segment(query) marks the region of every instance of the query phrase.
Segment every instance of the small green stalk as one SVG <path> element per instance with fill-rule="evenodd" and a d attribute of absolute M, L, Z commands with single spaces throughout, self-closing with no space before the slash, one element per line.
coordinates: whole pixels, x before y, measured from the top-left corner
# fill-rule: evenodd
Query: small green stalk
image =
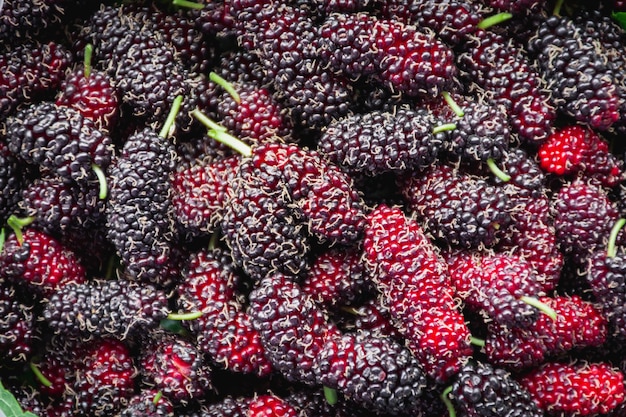
<path fill-rule="evenodd" d="M 99 193 L 98 197 L 102 200 L 106 199 L 108 194 L 108 187 L 106 177 L 101 167 L 94 163 L 90 166 L 96 175 L 99 183 Z"/>
<path fill-rule="evenodd" d="M 180 313 L 169 313 L 166 318 L 170 320 L 179 321 L 181 321 L 186 320 L 184 321 L 193 320 L 199 318 L 203 315 L 202 311 L 192 311 L 194 312 Z"/>
<path fill-rule="evenodd" d="M 440 396 L 441 399 L 445 405 L 450 417 L 456 417 L 456 412 L 453 405 L 451 399 L 450 401 L 449 395 L 452 391 L 452 386 L 449 386 L 444 390 Z"/>
<path fill-rule="evenodd" d="M 204 5 L 202 4 L 187 0 L 173 0 L 172 3 L 173 5 L 183 7 L 194 9 L 198 9 L 199 10 L 204 8 Z"/>
<path fill-rule="evenodd" d="M 220 235 L 218 230 L 215 230 L 212 234 L 209 240 L 207 249 L 209 250 L 213 250 L 218 247 L 219 237 Z"/>
<path fill-rule="evenodd" d="M 157 405 L 158 401 L 159 402 L 163 395 L 162 391 L 159 391 L 154 397 L 152 402 L 153 402 L 154 405 Z"/>
<path fill-rule="evenodd" d="M 175 119 L 179 111 L 183 101 L 183 96 L 179 95 L 175 99 L 169 112 L 166 120 L 159 134 L 160 137 L 165 138 L 169 135 L 175 121 Z"/>
<path fill-rule="evenodd" d="M 557 0 L 553 9 L 553 10 L 552 14 L 555 16 L 559 16 L 561 11 L 561 9 L 564 3 L 564 0 Z"/>
<path fill-rule="evenodd" d="M 35 221 L 35 217 L 31 216 L 30 217 L 20 218 L 15 215 L 12 215 L 7 219 L 7 223 L 11 228 L 15 234 L 18 242 L 21 245 L 23 242 L 23 236 L 22 229 L 27 226 L 31 224 Z"/>
<path fill-rule="evenodd" d="M 85 78 L 89 78 L 91 73 L 92 67 L 92 66 L 93 44 L 88 44 L 85 46 L 84 55 L 84 76 Z"/>
<path fill-rule="evenodd" d="M 487 165 L 492 173 L 497 177 L 504 182 L 507 182 L 511 180 L 511 176 L 507 174 L 498 167 L 492 157 L 487 160 Z"/>
<path fill-rule="evenodd" d="M 211 119 L 199 110 L 195 108 L 192 112 L 192 115 L 210 130 L 221 131 L 227 132 L 227 128 L 219 124 Z"/>
<path fill-rule="evenodd" d="M 514 16 L 508 12 L 502 12 L 485 18 L 480 22 L 478 23 L 477 27 L 480 29 L 487 29 L 493 26 L 504 22 L 512 18 Z"/>
<path fill-rule="evenodd" d="M 464 111 L 452 97 L 449 92 L 443 91 L 442 95 L 444 99 L 448 105 L 458 117 L 463 117 L 464 115 Z"/>
<path fill-rule="evenodd" d="M 6 232 L 4 227 L 2 228 L 0 228 L 0 253 L 2 252 L 4 244 L 6 240 Z"/>
<path fill-rule="evenodd" d="M 44 375 L 43 374 L 35 363 L 31 361 L 30 363 L 29 361 L 29 366 L 36 378 L 40 383 L 46 387 L 50 387 L 53 385 L 51 381 Z"/>
<path fill-rule="evenodd" d="M 478 338 L 474 336 L 471 336 L 470 339 L 470 343 L 475 346 L 480 347 L 484 347 L 486 343 L 485 340 Z"/>
<path fill-rule="evenodd" d="M 252 154 L 252 148 L 240 139 L 226 132 L 226 129 L 212 120 L 198 109 L 194 109 L 191 114 L 209 129 L 207 133 L 208 136 L 227 146 L 246 157 L 250 157 Z"/>
<path fill-rule="evenodd" d="M 447 123 L 445 124 L 439 125 L 434 128 L 433 128 L 432 132 L 433 134 L 437 134 L 442 132 L 455 130 L 457 127 L 455 123 Z"/>
<path fill-rule="evenodd" d="M 338 400 L 338 395 L 336 390 L 332 388 L 325 386 L 323 386 L 323 388 L 324 396 L 328 404 L 333 405 L 337 404 Z"/>
<path fill-rule="evenodd" d="M 620 217 L 615 223 L 612 228 L 610 232 L 607 249 L 607 258 L 614 258 L 617 254 L 617 248 L 616 243 L 617 237 L 619 233 L 626 223 L 626 219 Z"/>
<path fill-rule="evenodd" d="M 554 321 L 556 321 L 558 317 L 556 311 L 546 304 L 534 297 L 522 296 L 520 300 L 538 309 L 543 313 L 547 315 Z"/>
<path fill-rule="evenodd" d="M 233 85 L 221 76 L 214 72 L 210 72 L 209 79 L 217 84 L 226 90 L 231 96 L 235 101 L 238 105 L 241 101 L 240 96 Z"/>

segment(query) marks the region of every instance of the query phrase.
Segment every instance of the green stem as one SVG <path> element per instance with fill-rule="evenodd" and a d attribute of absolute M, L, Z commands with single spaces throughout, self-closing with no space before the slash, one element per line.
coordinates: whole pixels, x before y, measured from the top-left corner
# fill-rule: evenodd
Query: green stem
<path fill-rule="evenodd" d="M 504 182 L 507 182 L 511 180 L 511 176 L 506 173 L 499 168 L 496 164 L 492 157 L 487 160 L 487 165 L 492 173 L 497 177 Z"/>
<path fill-rule="evenodd" d="M 160 391 L 154 396 L 153 400 L 153 404 L 156 405 L 162 397 L 163 395 L 162 391 Z"/>
<path fill-rule="evenodd" d="M 31 361 L 29 364 L 29 366 L 39 382 L 46 387 L 50 387 L 53 385 L 51 381 L 41 372 L 35 363 Z"/>
<path fill-rule="evenodd" d="M 554 321 L 556 321 L 558 317 L 556 311 L 549 306 L 545 303 L 534 297 L 522 296 L 520 300 L 538 309 L 542 312 L 550 317 Z"/>
<path fill-rule="evenodd" d="M 182 104 L 183 100 L 183 96 L 180 95 L 175 98 L 166 120 L 159 134 L 160 137 L 165 138 L 167 137 L 171 129 L 173 124 Z"/>
<path fill-rule="evenodd" d="M 173 5 L 178 6 L 195 9 L 199 10 L 204 8 L 204 5 L 194 2 L 187 0 L 173 0 L 172 3 Z"/>
<path fill-rule="evenodd" d="M 452 391 L 452 386 L 449 386 L 444 390 L 440 396 L 441 399 L 445 405 L 450 417 L 456 417 L 456 412 L 453 405 L 451 399 L 450 401 L 449 395 Z"/>
<path fill-rule="evenodd" d="M 93 44 L 88 44 L 85 46 L 84 55 L 84 76 L 85 78 L 89 78 L 91 73 L 92 67 L 92 66 Z"/>
<path fill-rule="evenodd" d="M 473 345 L 480 347 L 484 347 L 486 343 L 485 340 L 478 338 L 474 336 L 471 336 L 470 339 L 470 343 Z"/>
<path fill-rule="evenodd" d="M 207 134 L 211 137 L 219 142 L 224 144 L 230 147 L 237 152 L 246 157 L 250 157 L 252 154 L 252 150 L 250 146 L 238 138 L 227 133 L 228 132 L 221 131 L 209 130 Z"/>
<path fill-rule="evenodd" d="M 559 16 L 560 14 L 561 9 L 564 3 L 564 0 L 557 0 L 553 9 L 553 10 L 552 14 L 555 16 Z"/>
<path fill-rule="evenodd" d="M 442 95 L 444 99 L 448 105 L 458 117 L 463 117 L 464 115 L 464 111 L 452 97 L 449 92 L 443 91 Z"/>
<path fill-rule="evenodd" d="M 190 113 L 198 120 L 210 130 L 223 131 L 227 131 L 227 129 L 223 126 L 214 121 L 207 116 L 198 109 L 195 109 Z"/>
<path fill-rule="evenodd" d="M 170 320 L 178 321 L 189 320 L 193 320 L 198 318 L 202 316 L 204 314 L 200 311 L 193 311 L 195 312 L 179 313 L 169 313 L 166 318 Z"/>
<path fill-rule="evenodd" d="M 7 220 L 7 223 L 15 233 L 17 240 L 20 245 L 23 243 L 23 236 L 22 229 L 27 226 L 31 224 L 35 221 L 35 217 L 31 216 L 30 217 L 20 218 L 15 215 L 11 215 Z"/>
<path fill-rule="evenodd" d="M 209 240 L 208 245 L 208 249 L 211 250 L 215 249 L 218 245 L 219 239 L 220 234 L 219 234 L 218 230 L 215 230 L 212 234 Z"/>
<path fill-rule="evenodd" d="M 338 401 L 338 397 L 337 392 L 335 389 L 325 386 L 323 386 L 323 390 L 325 398 L 328 404 L 333 405 L 335 405 Z"/>
<path fill-rule="evenodd" d="M 617 237 L 619 233 L 626 223 L 626 219 L 620 217 L 615 223 L 612 228 L 610 232 L 607 249 L 607 257 L 614 258 L 617 254 L 617 248 L 616 243 Z"/>
<path fill-rule="evenodd" d="M 493 26 L 504 22 L 512 18 L 514 16 L 508 12 L 502 12 L 485 18 L 480 22 L 478 23 L 477 27 L 483 30 Z"/>
<path fill-rule="evenodd" d="M 214 72 L 210 72 L 209 79 L 219 85 L 227 91 L 235 101 L 238 105 L 241 101 L 240 96 L 233 85 L 221 76 Z"/>
<path fill-rule="evenodd" d="M 106 177 L 101 167 L 94 163 L 90 166 L 96 175 L 99 183 L 99 198 L 102 200 L 106 199 L 108 194 L 108 187 Z"/>
<path fill-rule="evenodd" d="M 6 232 L 4 227 L 3 226 L 0 230 L 0 253 L 2 252 L 4 244 L 6 240 Z"/>
<path fill-rule="evenodd" d="M 439 125 L 434 128 L 433 128 L 432 132 L 433 134 L 437 134 L 442 132 L 455 130 L 457 127 L 455 123 L 447 123 L 445 124 Z"/>

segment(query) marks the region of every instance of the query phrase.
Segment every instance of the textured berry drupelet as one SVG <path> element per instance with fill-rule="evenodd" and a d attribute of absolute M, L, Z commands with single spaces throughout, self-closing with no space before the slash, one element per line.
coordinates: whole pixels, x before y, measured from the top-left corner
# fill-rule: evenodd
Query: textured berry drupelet
<path fill-rule="evenodd" d="M 160 320 L 166 318 L 169 312 L 168 307 L 168 301 L 165 293 L 147 284 L 143 284 L 122 280 L 93 280 L 80 284 L 68 284 L 56 291 L 50 298 L 46 304 L 43 313 L 43 317 L 52 331 L 56 333 L 76 337 L 80 336 L 91 337 L 105 336 L 122 340 L 138 336 L 141 332 L 159 325 Z"/>
<path fill-rule="evenodd" d="M 73 71 L 67 75 L 60 85 L 56 100 L 57 105 L 68 106 L 76 109 L 85 117 L 94 121 L 97 128 L 105 132 L 111 132 L 120 115 L 120 108 L 119 110 L 120 99 L 112 77 L 102 71 L 88 67 Z"/>
<path fill-rule="evenodd" d="M 401 413 L 409 413 L 419 409 L 421 392 L 426 385 L 426 378 L 417 358 L 405 347 L 389 338 L 380 338 L 347 334 L 339 337 L 330 337 L 317 357 L 318 365 L 314 368 L 320 382 L 325 386 L 339 391 L 348 399 L 358 404 L 364 408 L 373 409 L 393 415 Z"/>
<path fill-rule="evenodd" d="M 509 181 L 504 181 L 498 176 L 492 174 L 487 174 L 486 169 L 484 169 L 484 176 L 489 176 L 493 179 L 494 183 L 504 187 L 506 193 L 513 199 L 518 198 L 531 197 L 540 199 L 545 192 L 547 183 L 545 172 L 541 168 L 534 152 L 530 152 L 520 148 L 509 148 L 498 162 L 498 167 L 510 177 Z M 488 168 L 485 163 L 483 168 Z"/>
<path fill-rule="evenodd" d="M 331 245 L 338 244 L 350 245 L 356 242 L 361 238 L 366 218 L 366 207 L 361 194 L 357 189 L 351 176 L 347 174 L 316 151 L 304 149 L 288 155 L 284 170 L 286 185 L 293 202 L 290 207 L 299 218 L 306 223 L 309 235 L 315 237 L 318 241 L 327 243 Z"/>
<path fill-rule="evenodd" d="M 519 381 L 524 388 L 529 391 L 537 406 L 548 415 L 579 416 L 587 416 L 606 415 L 622 404 L 625 398 L 624 377 L 623 373 L 605 363 L 585 363 L 579 362 L 569 363 L 552 362 L 539 367 L 522 376 Z"/>
<path fill-rule="evenodd" d="M 126 344 L 120 341 L 111 339 L 100 339 L 96 338 L 87 342 L 76 353 L 83 359 L 76 362 L 76 378 L 70 394 L 74 400 L 75 406 L 74 415 L 112 415 L 128 404 L 129 399 L 133 396 L 135 387 L 135 377 L 137 373 L 130 349 Z"/>
<path fill-rule="evenodd" d="M 379 59 L 379 75 L 381 82 L 393 90 L 401 92 L 409 96 L 429 96 L 433 97 L 444 91 L 449 91 L 453 86 L 455 78 L 458 72 L 453 51 L 436 37 L 435 33 L 428 29 L 404 24 L 398 21 L 390 20 L 380 20 L 374 24 L 372 36 Z"/>
<path fill-rule="evenodd" d="M 38 0 L 34 1 L 22 0 L 4 0 L 4 5 L 0 10 L 0 41 L 4 44 L 17 44 L 29 41 L 40 36 L 46 29 L 49 30 L 54 26 L 59 24 L 63 15 L 65 5 L 63 1 L 49 0 Z"/>
<path fill-rule="evenodd" d="M 208 404 L 202 409 L 200 413 L 185 415 L 185 417 L 248 417 L 249 405 L 252 400 L 252 398 L 244 396 L 240 396 L 234 397 L 229 395 L 215 402 Z"/>
<path fill-rule="evenodd" d="M 410 210 L 414 212 L 423 224 L 424 230 L 437 240 L 456 247 L 475 248 L 481 245 L 490 247 L 495 245 L 511 220 L 508 210 L 509 205 L 508 197 L 501 188 L 491 185 L 481 177 L 472 175 L 452 166 L 440 164 L 401 179 L 400 187 Z"/>
<path fill-rule="evenodd" d="M 361 259 L 360 251 L 353 249 L 335 248 L 324 252 L 316 257 L 302 283 L 302 290 L 315 300 L 322 307 L 333 310 L 345 305 L 354 305 L 372 291 L 371 285 L 368 280 Z"/>
<path fill-rule="evenodd" d="M 25 288 L 39 298 L 51 296 L 55 291 L 72 283 L 81 283 L 85 281 L 85 270 L 74 252 L 65 247 L 61 242 L 49 235 L 33 228 L 28 228 L 8 236 L 0 254 L 0 266 L 3 278 L 20 288 Z"/>
<path fill-rule="evenodd" d="M 19 44 L 8 52 L 0 54 L 0 66 L 3 70 L 0 76 L 0 117 L 4 118 L 17 108 L 20 103 L 27 102 L 46 95 L 45 93 L 55 91 L 63 79 L 73 60 L 72 54 L 62 45 L 52 41 L 44 44 L 34 43 Z"/>
<path fill-rule="evenodd" d="M 296 417 L 299 415 L 296 409 L 285 400 L 273 394 L 262 394 L 250 400 L 248 407 L 248 415 L 252 416 L 267 417 Z"/>
<path fill-rule="evenodd" d="M 279 274 L 275 274 L 266 277 L 257 284 L 250 294 L 249 299 L 249 312 L 252 318 L 253 328 L 260 333 L 262 342 L 268 358 L 276 371 L 280 372 L 289 382 L 301 382 L 308 385 L 319 384 L 318 378 L 315 373 L 318 357 L 328 339 L 341 335 L 339 329 L 332 323 L 328 319 L 324 313 L 315 303 L 312 298 L 305 294 L 296 283 Z"/>
<path fill-rule="evenodd" d="M 614 186 L 623 179 L 622 162 L 610 152 L 608 142 L 593 130 L 585 126 L 577 125 L 569 125 L 556 131 L 540 146 L 538 153 L 541 167 L 548 172 L 561 176 L 572 176 L 580 173 L 583 177 L 596 179 L 608 188 Z"/>
<path fill-rule="evenodd" d="M 171 202 L 172 188 L 171 184 L 177 158 L 174 146 L 170 140 L 147 128 L 132 135 L 124 144 L 120 154 L 110 172 L 110 196 L 107 209 L 107 225 L 108 237 L 115 248 L 127 275 L 133 279 L 168 286 L 170 278 L 165 272 L 173 255 L 171 243 L 175 235 L 174 209 Z"/>
<path fill-rule="evenodd" d="M 100 131 L 93 120 L 86 118 L 78 111 L 70 107 L 57 105 L 46 101 L 24 107 L 13 116 L 7 120 L 6 138 L 9 149 L 17 156 L 28 164 L 38 166 L 41 172 L 51 171 L 68 180 L 73 180 L 80 183 L 86 180 L 92 170 L 92 165 L 96 165 L 102 169 L 106 169 L 111 162 L 113 151 L 113 145 L 110 137 Z"/>
<path fill-rule="evenodd" d="M 489 360 L 493 365 L 516 371 L 531 368 L 546 361 L 550 357 L 566 353 L 574 349 L 589 346 L 598 346 L 604 343 L 607 337 L 608 329 L 606 319 L 598 308 L 591 303 L 584 301 L 578 296 L 557 296 L 553 297 L 539 297 L 539 301 L 547 305 L 555 311 L 557 316 L 556 320 L 543 313 L 531 326 L 524 329 L 499 326 L 490 326 L 489 333 L 486 339 L 485 351 Z"/>
<path fill-rule="evenodd" d="M 534 68 L 529 58 L 515 45 L 514 41 L 492 31 L 479 31 L 469 37 L 457 59 L 462 78 L 472 83 L 473 89 L 483 92 L 488 97 L 505 105 L 513 133 L 517 133 L 522 141 L 533 144 L 540 143 L 546 139 L 552 130 L 552 125 L 556 117 L 556 111 L 551 102 L 544 83 L 539 74 Z"/>
<path fill-rule="evenodd" d="M 172 185 L 172 203 L 174 207 L 176 223 L 181 235 L 191 237 L 205 236 L 215 231 L 222 218 L 229 190 L 233 185 L 241 160 L 239 156 L 226 157 L 205 163 L 198 161 L 188 167 L 178 168 L 174 174 Z"/>
<path fill-rule="evenodd" d="M 451 46 L 455 46 L 466 40 L 467 36 L 474 33 L 478 30 L 477 26 L 483 18 L 484 12 L 478 2 L 463 0 L 446 0 L 442 1 L 432 0 L 419 1 L 389 0 L 381 3 L 381 14 L 388 19 L 395 19 L 421 27 L 426 27 L 436 32 L 439 38 Z"/>
<path fill-rule="evenodd" d="M 34 179 L 22 192 L 18 206 L 26 216 L 34 218 L 34 225 L 39 229 L 53 236 L 58 236 L 61 240 L 65 241 L 67 237 L 73 234 L 95 229 L 103 225 L 106 219 L 105 212 L 106 204 L 100 195 L 100 185 L 92 172 L 90 180 L 81 185 L 66 182 L 59 176 L 50 176 Z"/>
<path fill-rule="evenodd" d="M 445 262 L 414 219 L 407 217 L 400 209 L 380 205 L 369 214 L 364 237 L 364 260 L 370 276 L 380 293 L 400 334 L 404 336 L 411 351 L 419 360 L 426 374 L 437 381 L 445 381 L 459 369 L 471 354 L 470 335 L 463 316 L 457 308 L 458 304 L 453 297 L 454 292 Z"/>
<path fill-rule="evenodd" d="M 239 373 L 252 374 L 264 376 L 272 371 L 271 363 L 267 360 L 258 332 L 252 328 L 251 318 L 241 303 L 239 291 L 241 278 L 229 254 L 219 249 L 204 250 L 191 254 L 184 270 L 182 281 L 177 287 L 179 309 L 183 311 L 200 311 L 203 315 L 197 319 L 185 323 L 196 337 L 197 344 L 216 367 Z"/>
<path fill-rule="evenodd" d="M 586 279 L 596 302 L 600 306 L 602 311 L 609 323 L 609 331 L 620 338 L 626 337 L 626 259 L 624 250 L 620 247 L 615 253 L 607 254 L 605 250 L 600 250 L 594 253 L 589 256 L 586 274 Z"/>
<path fill-rule="evenodd" d="M 438 123 L 436 119 L 424 111 L 400 109 L 396 112 L 376 111 L 349 116 L 332 122 L 324 131 L 318 142 L 318 150 L 331 161 L 353 175 L 363 174 L 370 176 L 376 176 L 386 172 L 400 173 L 415 169 L 425 168 L 434 162 L 443 148 L 445 133 L 432 134 Z"/>
<path fill-rule="evenodd" d="M 127 406 L 120 410 L 119 417 L 169 417 L 174 416 L 174 407 L 172 403 L 158 391 L 154 389 L 143 389 L 138 393 L 129 398 Z"/>
<path fill-rule="evenodd" d="M 611 229 L 620 216 L 617 204 L 611 201 L 605 188 L 593 180 L 575 179 L 562 187 L 557 194 L 553 204 L 557 242 L 561 251 L 566 254 L 571 253 L 584 257 L 592 252 L 606 248 Z"/>
<path fill-rule="evenodd" d="M 578 121 L 600 130 L 607 130 L 619 119 L 620 95 L 616 77 L 616 70 L 602 55 L 602 46 L 598 40 L 588 35 L 575 25 L 571 18 L 563 16 L 549 16 L 538 28 L 536 34 L 530 41 L 530 50 L 535 56 L 542 74 L 552 92 L 552 100 L 560 111 Z"/>
<path fill-rule="evenodd" d="M 534 402 L 530 394 L 519 382 L 515 380 L 511 373 L 483 362 L 469 363 L 460 370 L 451 386 L 450 398 L 458 415 L 470 417 L 543 417 L 543 413 Z"/>
<path fill-rule="evenodd" d="M 3 366 L 9 367 L 12 362 L 21 363 L 25 363 L 32 355 L 35 350 L 34 343 L 38 337 L 35 329 L 34 314 L 32 307 L 22 303 L 17 296 L 15 288 L 4 283 L 0 289 L 0 352 L 4 359 Z"/>
<path fill-rule="evenodd" d="M 177 404 L 186 404 L 193 400 L 207 395 L 212 387 L 211 382 L 211 370 L 198 346 L 179 336 L 159 331 L 153 331 L 142 344 L 142 353 L 138 362 L 143 383 L 157 391 L 162 392 L 165 397 Z"/>
<path fill-rule="evenodd" d="M 475 311 L 483 312 L 487 319 L 511 327 L 528 327 L 536 320 L 539 314 L 539 310 L 525 302 L 521 297 L 536 297 L 544 294 L 539 275 L 535 272 L 529 262 L 518 256 L 499 253 L 479 253 L 460 251 L 445 256 L 452 281 L 457 295 L 463 299 L 468 307 Z"/>
<path fill-rule="evenodd" d="M 11 214 L 13 214 L 20 199 L 20 195 L 27 182 L 25 172 L 19 161 L 8 148 L 4 140 L 0 140 L 0 221 L 3 225 Z"/>

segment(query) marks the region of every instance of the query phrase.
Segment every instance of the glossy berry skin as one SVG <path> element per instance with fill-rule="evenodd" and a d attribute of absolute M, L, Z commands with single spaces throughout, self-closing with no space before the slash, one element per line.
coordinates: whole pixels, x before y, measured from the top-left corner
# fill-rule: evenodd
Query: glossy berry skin
<path fill-rule="evenodd" d="M 27 182 L 26 173 L 18 159 L 8 148 L 6 143 L 3 140 L 0 144 L 0 221 L 4 224 L 10 215 L 14 213 L 15 209 L 20 198 L 20 194 Z"/>
<path fill-rule="evenodd" d="M 336 389 L 349 399 L 365 408 L 371 408 L 392 414 L 412 411 L 419 408 L 422 389 L 426 384 L 426 378 L 419 362 L 410 351 L 391 339 L 346 334 L 340 337 L 330 337 L 318 357 L 318 365 L 315 370 L 321 383 L 325 386 Z M 384 392 L 391 395 L 380 395 Z"/>
<path fill-rule="evenodd" d="M 608 333 L 607 321 L 600 310 L 590 302 L 583 301 L 579 296 L 557 296 L 553 297 L 539 297 L 539 301 L 545 303 L 556 312 L 557 316 L 555 321 L 546 314 L 541 314 L 532 326 L 524 329 L 511 329 L 500 326 L 491 326 L 486 340 L 485 351 L 491 364 L 511 370 L 518 371 L 531 368 L 546 361 L 551 357 L 566 353 L 576 348 L 602 345 L 606 340 Z"/>
<path fill-rule="evenodd" d="M 0 351 L 5 359 L 7 367 L 12 363 L 23 363 L 30 359 L 34 350 L 34 344 L 37 339 L 37 335 L 34 324 L 32 307 L 26 305 L 17 298 L 15 289 L 7 285 L 3 285 L 0 289 Z"/>
<path fill-rule="evenodd" d="M 626 269 L 626 260 L 624 250 L 620 248 L 615 255 L 607 256 L 606 251 L 599 251 L 590 255 L 588 259 L 585 278 L 590 287 L 592 293 L 609 323 L 609 331 L 619 338 L 626 336 L 626 316 L 625 303 L 626 295 L 625 291 Z"/>
<path fill-rule="evenodd" d="M 623 178 L 622 163 L 609 150 L 608 142 L 600 137 L 596 132 L 587 127 L 579 125 L 571 125 L 558 130 L 551 135 L 546 142 L 541 145 L 538 152 L 541 167 L 548 172 L 561 176 L 567 175 L 571 176 L 579 173 L 586 178 L 594 178 L 607 187 L 615 186 Z"/>
<path fill-rule="evenodd" d="M 616 409 L 624 402 L 626 395 L 624 385 L 624 376 L 622 372 L 606 363 L 587 363 L 577 362 L 571 363 L 549 362 L 533 370 L 521 377 L 520 382 L 523 387 L 528 390 L 538 407 L 548 415 L 585 416 L 605 415 Z"/>
<path fill-rule="evenodd" d="M 143 389 L 141 392 L 131 397 L 128 402 L 127 406 L 120 411 L 119 416 L 122 417 L 170 417 L 174 415 L 174 406 L 167 398 L 159 395 L 159 391 L 152 389 Z M 159 396 L 158 401 L 155 403 L 156 396 Z"/>
<path fill-rule="evenodd" d="M 8 236 L 0 256 L 0 266 L 3 272 L 3 276 L 19 288 L 23 288 L 33 292 L 37 298 L 49 297 L 58 290 L 69 284 L 80 284 L 86 281 L 85 269 L 74 252 L 65 247 L 60 241 L 45 233 L 32 228 L 28 228 L 22 232 L 23 239 L 21 243 L 15 234 Z"/>
<path fill-rule="evenodd" d="M 400 332 L 407 339 L 407 345 L 420 362 L 428 376 L 438 381 L 445 381 L 461 367 L 471 354 L 469 330 L 454 298 L 454 292 L 445 262 L 416 221 L 408 217 L 398 208 L 379 205 L 369 215 L 365 231 L 364 246 L 364 259 L 367 269 L 390 312 L 394 323 Z"/>
<path fill-rule="evenodd" d="M 99 130 L 93 120 L 86 118 L 78 111 L 70 107 L 57 105 L 51 102 L 43 101 L 23 108 L 7 121 L 7 143 L 11 151 L 25 162 L 38 167 L 41 172 L 52 171 L 68 181 L 75 181 L 80 183 L 88 178 L 94 164 L 105 170 L 112 160 L 113 148 L 111 138 Z"/>
<path fill-rule="evenodd" d="M 263 417 L 296 417 L 298 414 L 297 410 L 284 400 L 281 398 L 274 395 L 264 394 L 266 395 L 261 395 L 251 400 L 248 406 L 248 415 Z"/>
<path fill-rule="evenodd" d="M 249 297 L 249 314 L 251 315 L 253 328 L 259 333 L 268 358 L 276 371 L 280 372 L 287 380 L 311 385 L 319 383 L 315 372 L 317 364 L 317 359 L 326 341 L 330 338 L 339 336 L 340 332 L 336 325 L 329 321 L 324 312 L 316 305 L 314 301 L 301 290 L 298 285 L 280 274 L 275 274 L 262 279 L 254 288 Z"/>
<path fill-rule="evenodd" d="M 535 403 L 529 392 L 515 379 L 511 373 L 487 363 L 477 362 L 465 366 L 459 371 L 453 384 L 450 396 L 455 408 L 459 414 L 467 417 L 500 416 L 517 416 L 542 417 L 543 413 Z"/>

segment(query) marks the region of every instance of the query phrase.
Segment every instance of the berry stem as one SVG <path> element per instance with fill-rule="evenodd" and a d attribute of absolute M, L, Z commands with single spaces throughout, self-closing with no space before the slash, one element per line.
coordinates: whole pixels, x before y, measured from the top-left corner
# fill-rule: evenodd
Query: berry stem
<path fill-rule="evenodd" d="M 445 405 L 450 417 L 456 417 L 456 412 L 453 405 L 451 399 L 450 401 L 449 395 L 452 391 L 452 386 L 449 386 L 444 390 L 440 396 L 441 399 Z"/>
<path fill-rule="evenodd" d="M 43 374 L 35 363 L 31 361 L 29 364 L 29 366 L 36 378 L 40 383 L 46 387 L 50 387 L 53 385 L 51 381 L 44 375 Z"/>
<path fill-rule="evenodd" d="M 335 405 L 338 401 L 338 397 L 337 392 L 335 389 L 325 386 L 323 386 L 323 388 L 324 396 L 328 404 L 333 405 Z"/>
<path fill-rule="evenodd" d="M 542 302 L 538 299 L 534 297 L 524 296 L 520 296 L 520 300 L 538 309 L 542 312 L 550 317 L 554 321 L 556 321 L 558 317 L 556 311 L 546 304 Z"/>
<path fill-rule="evenodd" d="M 225 144 L 244 156 L 249 157 L 252 155 L 251 147 L 244 142 L 237 138 L 227 133 L 228 132 L 210 130 L 207 135 L 221 143 Z"/>
<path fill-rule="evenodd" d="M 102 200 L 106 199 L 108 194 L 108 187 L 106 177 L 101 167 L 94 163 L 90 166 L 96 175 L 99 183 L 99 193 L 98 197 Z"/>
<path fill-rule="evenodd" d="M 35 217 L 31 216 L 30 217 L 20 218 L 15 215 L 12 215 L 7 219 L 7 223 L 15 233 L 17 240 L 20 245 L 23 243 L 23 238 L 22 229 L 26 226 L 30 225 L 35 221 Z"/>
<path fill-rule="evenodd" d="M 160 137 L 165 138 L 169 135 L 172 128 L 174 124 L 175 119 L 179 111 L 183 101 L 183 97 L 180 95 L 174 99 L 173 103 L 166 120 L 159 134 Z"/>
<path fill-rule="evenodd" d="M 555 16 L 559 16 L 560 14 L 561 9 L 564 3 L 564 0 L 557 0 L 553 9 L 553 10 L 552 14 Z"/>
<path fill-rule="evenodd" d="M 470 339 L 470 343 L 475 346 L 481 347 L 481 348 L 485 346 L 485 340 L 475 337 L 476 336 L 471 336 Z"/>
<path fill-rule="evenodd" d="M 218 244 L 219 238 L 219 233 L 216 229 L 212 234 L 209 240 L 207 249 L 210 250 L 216 249 Z"/>
<path fill-rule="evenodd" d="M 173 5 L 183 7 L 195 9 L 199 10 L 204 8 L 204 5 L 192 1 L 186 0 L 173 0 L 172 3 Z"/>
<path fill-rule="evenodd" d="M 448 123 L 440 125 L 439 125 L 434 128 L 433 128 L 432 132 L 433 134 L 437 134 L 442 132 L 455 130 L 457 126 L 456 125 L 455 123 Z"/>
<path fill-rule="evenodd" d="M 158 405 L 157 404 L 162 397 L 163 395 L 162 391 L 159 391 L 154 397 L 152 402 L 153 402 L 154 405 Z"/>
<path fill-rule="evenodd" d="M 485 18 L 478 23 L 477 27 L 483 30 L 506 21 L 513 17 L 512 13 L 506 12 L 502 12 Z"/>
<path fill-rule="evenodd" d="M 195 312 L 179 313 L 169 313 L 166 318 L 170 320 L 178 321 L 189 320 L 193 320 L 198 318 L 202 316 L 203 315 L 202 311 L 193 311 Z"/>
<path fill-rule="evenodd" d="M 452 97 L 449 92 L 445 91 L 441 94 L 448 105 L 458 117 L 463 117 L 464 115 L 464 111 Z"/>
<path fill-rule="evenodd" d="M 235 101 L 238 105 L 241 101 L 240 96 L 236 90 L 232 83 L 229 82 L 218 74 L 214 72 L 210 72 L 209 79 L 225 89 L 228 93 Z"/>
<path fill-rule="evenodd" d="M 507 182 L 511 180 L 511 176 L 507 174 L 498 167 L 493 159 L 494 158 L 489 158 L 486 163 L 492 173 L 497 177 L 504 182 Z"/>
<path fill-rule="evenodd" d="M 196 109 L 192 111 L 192 115 L 209 129 L 211 130 L 222 131 L 226 131 L 227 129 L 223 126 L 214 121 L 207 116 L 199 110 L 197 109 Z"/>
<path fill-rule="evenodd" d="M 91 73 L 92 67 L 92 66 L 93 44 L 88 44 L 85 46 L 84 55 L 84 76 L 85 78 L 89 78 Z"/>
<path fill-rule="evenodd" d="M 6 232 L 4 227 L 0 228 L 0 253 L 2 252 L 3 248 L 6 238 Z"/>
<path fill-rule="evenodd" d="M 620 217 L 615 223 L 612 228 L 610 232 L 607 249 L 607 258 L 614 258 L 617 254 L 617 244 L 616 246 L 617 237 L 619 233 L 626 223 L 626 219 Z"/>

